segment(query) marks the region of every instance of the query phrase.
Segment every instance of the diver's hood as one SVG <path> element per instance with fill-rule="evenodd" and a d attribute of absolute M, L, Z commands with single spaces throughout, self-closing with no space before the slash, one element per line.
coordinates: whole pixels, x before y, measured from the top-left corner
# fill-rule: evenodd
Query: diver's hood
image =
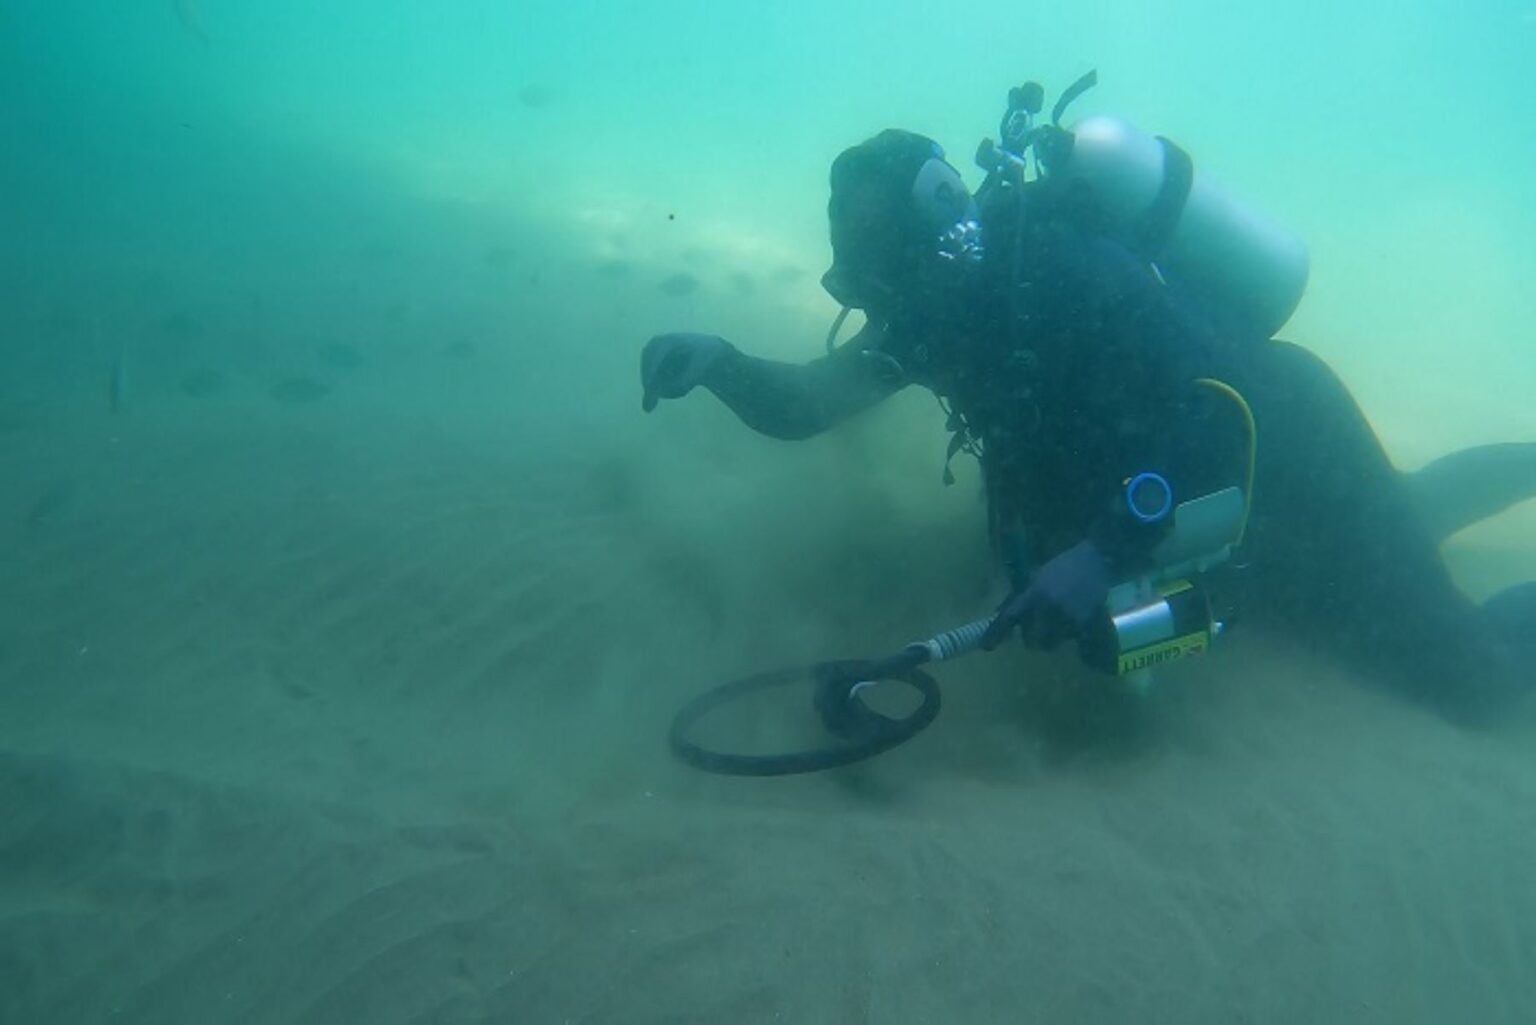
<path fill-rule="evenodd" d="M 923 272 L 935 260 L 978 261 L 982 255 L 980 226 L 975 203 L 958 172 L 944 160 L 942 147 L 926 136 L 891 128 L 839 155 L 832 165 L 828 211 L 833 263 L 822 279 L 823 287 L 843 306 L 865 309 L 890 305 L 896 284 Z"/>

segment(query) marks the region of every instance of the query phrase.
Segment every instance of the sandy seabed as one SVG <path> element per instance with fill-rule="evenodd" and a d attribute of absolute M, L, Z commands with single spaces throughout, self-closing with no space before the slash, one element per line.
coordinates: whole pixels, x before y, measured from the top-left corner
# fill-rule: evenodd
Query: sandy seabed
<path fill-rule="evenodd" d="M 734 434 L 687 452 L 651 443 L 659 418 L 622 437 L 545 437 L 526 422 L 402 416 L 337 397 L 285 407 L 258 396 L 119 415 L 32 411 L 4 421 L 0 671 L 0 1023 L 893 1022 L 1422 1023 L 1536 1021 L 1536 729 L 1524 714 L 1488 733 L 1468 733 L 1328 667 L 1301 644 L 1242 634 L 1135 706 L 1070 697 L 1093 684 L 1062 663 L 1011 653 L 940 667 L 947 707 L 935 726 L 905 747 L 850 771 L 784 780 L 718 780 L 674 764 L 662 740 L 672 710 L 696 691 L 766 666 L 877 652 L 985 609 L 993 598 L 973 507 L 927 512 L 858 473 L 858 438 L 785 449 Z M 671 419 L 727 432 L 725 415 L 698 406 Z"/>

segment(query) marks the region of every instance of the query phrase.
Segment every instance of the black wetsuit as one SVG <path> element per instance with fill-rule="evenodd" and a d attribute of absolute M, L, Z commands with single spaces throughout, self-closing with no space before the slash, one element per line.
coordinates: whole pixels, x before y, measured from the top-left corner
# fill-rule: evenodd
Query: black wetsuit
<path fill-rule="evenodd" d="M 1490 639 L 1479 609 L 1454 585 L 1398 474 L 1350 394 L 1320 359 L 1290 343 L 1221 332 L 1128 248 L 1048 203 L 1036 203 L 1019 222 L 1016 204 L 990 210 L 988 266 L 961 289 L 965 302 L 923 303 L 872 324 L 836 353 L 802 366 L 732 355 L 707 384 L 753 428 L 792 439 L 819 432 L 909 383 L 925 385 L 949 403 L 960 442 L 981 452 L 994 540 L 1025 572 L 1088 536 L 1113 538 L 1111 556 L 1129 566 L 1156 538 L 1114 528 L 1127 477 L 1149 470 L 1168 478 L 1179 501 L 1245 481 L 1248 433 L 1238 405 L 1200 380 L 1219 379 L 1244 396 L 1258 428 L 1251 520 L 1236 574 L 1243 617 L 1282 626 L 1293 643 L 1341 657 L 1455 715 L 1477 716 L 1509 688 L 1510 662 Z"/>

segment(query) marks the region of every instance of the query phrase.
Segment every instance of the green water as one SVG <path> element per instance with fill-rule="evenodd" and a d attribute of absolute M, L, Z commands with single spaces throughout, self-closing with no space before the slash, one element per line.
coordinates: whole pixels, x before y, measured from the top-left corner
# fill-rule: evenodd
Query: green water
<path fill-rule="evenodd" d="M 841 148 L 894 125 L 937 137 L 963 172 L 1012 85 L 1037 77 L 1055 92 L 1092 67 L 1101 79 L 1073 113 L 1115 113 L 1180 142 L 1204 168 L 1305 235 L 1314 260 L 1307 296 L 1286 331 L 1337 368 L 1403 467 L 1476 442 L 1536 439 L 1536 90 L 1536 6 L 1529 1 L 1257 4 L 1089 2 L 1068 5 L 869 3 L 12 0 L 0 6 L 0 903 L 0 1022 L 893 1021 L 1528 1021 L 1536 1017 L 1531 734 L 1469 738 L 1281 645 L 1233 641 L 1256 668 L 1247 688 L 1199 668 L 1149 745 L 1056 760 L 1016 680 L 1070 672 L 1011 657 L 952 669 L 957 695 L 933 734 L 852 777 L 742 786 L 695 778 L 668 762 L 659 737 L 685 696 L 762 665 L 883 649 L 994 602 L 972 467 L 939 486 L 945 434 L 930 399 L 909 394 L 835 435 L 795 447 L 766 442 L 700 397 L 642 416 L 636 369 L 643 340 L 665 329 L 716 331 L 758 355 L 812 358 L 836 307 L 824 293 L 826 168 Z M 1473 594 L 1536 577 L 1536 509 L 1527 503 L 1451 541 L 1446 557 Z"/>

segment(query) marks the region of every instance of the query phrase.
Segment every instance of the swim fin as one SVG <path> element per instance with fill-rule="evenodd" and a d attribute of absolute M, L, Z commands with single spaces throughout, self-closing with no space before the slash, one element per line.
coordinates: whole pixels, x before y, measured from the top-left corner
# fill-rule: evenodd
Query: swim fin
<path fill-rule="evenodd" d="M 1519 502 L 1536 497 L 1536 443 L 1504 443 L 1478 446 L 1452 453 L 1431 462 L 1416 472 L 1404 475 L 1409 492 L 1425 527 L 1438 544 L 1465 528 L 1503 511 Z"/>
<path fill-rule="evenodd" d="M 1527 694 L 1536 687 L 1536 582 L 1528 582 L 1507 588 L 1485 601 L 1479 609 L 1479 615 L 1505 669 L 1504 682 L 1514 695 Z"/>
<path fill-rule="evenodd" d="M 1517 640 L 1525 646 L 1536 647 L 1536 582 L 1527 582 L 1506 588 L 1486 600 L 1480 607 L 1480 614 L 1491 631 L 1501 639 Z"/>

